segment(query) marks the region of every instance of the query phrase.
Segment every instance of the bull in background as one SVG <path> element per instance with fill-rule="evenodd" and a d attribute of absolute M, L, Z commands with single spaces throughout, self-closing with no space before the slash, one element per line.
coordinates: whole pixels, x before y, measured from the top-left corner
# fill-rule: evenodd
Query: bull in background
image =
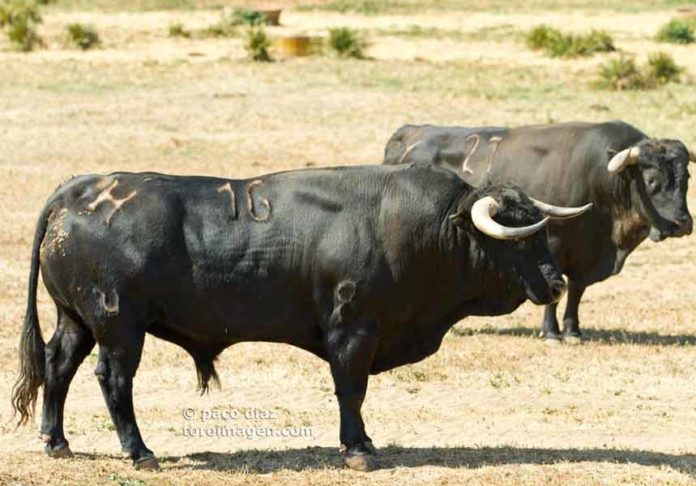
<path fill-rule="evenodd" d="M 692 233 L 692 219 L 687 208 L 688 162 L 696 159 L 679 140 L 651 138 L 622 120 L 604 123 L 569 123 L 515 128 L 489 127 L 447 127 L 406 125 L 395 131 L 385 147 L 384 164 L 414 163 L 441 166 L 454 172 L 473 185 L 509 181 L 530 195 L 558 205 L 576 206 L 592 202 L 594 209 L 580 219 L 552 221 L 548 226 L 549 244 L 560 270 L 568 277 L 568 297 L 561 333 L 556 315 L 557 303 L 550 303 L 545 310 L 541 334 L 552 344 L 564 339 L 568 342 L 579 342 L 581 335 L 578 313 L 579 304 L 586 287 L 620 272 L 629 254 L 648 236 L 655 242 Z"/>
<path fill-rule="evenodd" d="M 497 315 L 511 312 L 528 298 L 539 305 L 558 302 L 566 286 L 552 258 L 543 228 L 552 217 L 570 217 L 588 208 L 560 208 L 531 200 L 514 187 L 499 184 L 475 189 L 448 170 L 411 166 L 337 168 L 285 172 L 248 180 L 124 173 L 80 176 L 66 183 L 51 196 L 40 215 L 34 239 L 27 311 L 20 343 L 20 375 L 12 395 L 21 423 L 30 419 L 40 386 L 44 386 L 41 434 L 50 456 L 71 455 L 63 429 L 63 410 L 68 387 L 80 363 L 98 342 L 99 350 L 95 372 L 124 451 L 129 454 L 137 468 L 158 468 L 157 459 L 144 443 L 136 423 L 132 395 L 133 378 L 138 367 L 146 332 L 180 346 L 193 356 L 202 390 L 218 377 L 213 362 L 223 349 L 244 341 L 283 342 L 302 348 L 329 362 L 340 410 L 340 440 L 348 466 L 364 471 L 375 467 L 372 444 L 360 416 L 369 375 L 421 360 L 437 351 L 447 330 L 467 315 Z M 48 344 L 44 344 L 37 316 L 36 297 L 39 270 L 57 309 L 57 328 Z"/>

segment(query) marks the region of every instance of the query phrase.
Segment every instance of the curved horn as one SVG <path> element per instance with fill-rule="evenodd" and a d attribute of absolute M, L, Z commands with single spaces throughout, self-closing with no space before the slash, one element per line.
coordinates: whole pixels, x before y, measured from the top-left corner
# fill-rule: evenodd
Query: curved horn
<path fill-rule="evenodd" d="M 688 151 L 689 155 L 689 162 L 693 162 L 696 163 L 696 152 L 695 152 L 691 150 Z"/>
<path fill-rule="evenodd" d="M 619 172 L 624 169 L 627 165 L 631 165 L 636 163 L 640 154 L 640 147 L 630 147 L 630 148 L 622 150 L 612 157 L 607 166 L 608 172 Z"/>
<path fill-rule="evenodd" d="M 564 207 L 548 204 L 530 197 L 530 199 L 534 205 L 536 207 L 546 216 L 550 217 L 552 219 L 566 219 L 578 216 L 589 210 L 593 205 L 593 203 L 589 203 L 583 206 L 577 207 Z"/>
<path fill-rule="evenodd" d="M 499 204 L 492 196 L 486 196 L 476 201 L 473 205 L 471 211 L 472 222 L 481 232 L 493 238 L 504 240 L 524 238 L 542 229 L 547 223 L 550 218 L 546 217 L 540 221 L 532 225 L 521 227 L 508 227 L 495 222 L 493 218 L 499 208 Z"/>

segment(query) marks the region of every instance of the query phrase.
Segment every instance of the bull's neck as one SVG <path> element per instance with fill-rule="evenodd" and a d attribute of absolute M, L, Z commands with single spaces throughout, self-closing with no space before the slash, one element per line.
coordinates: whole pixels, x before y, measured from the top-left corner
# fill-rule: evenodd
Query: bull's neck
<path fill-rule="evenodd" d="M 648 236 L 650 225 L 650 215 L 645 213 L 654 210 L 643 185 L 638 167 L 627 167 L 622 173 L 612 174 L 605 170 L 601 172 L 604 179 L 604 190 L 596 197 L 609 199 L 600 202 L 602 206 L 608 208 L 612 221 L 612 240 L 622 250 L 631 251 Z"/>
<path fill-rule="evenodd" d="M 441 254 L 448 256 L 443 267 L 449 275 L 447 288 L 441 291 L 447 296 L 444 307 L 455 322 L 469 315 L 497 315 L 510 312 L 519 305 L 513 283 L 514 278 L 510 278 L 509 266 L 498 261 L 494 246 L 500 244 L 482 235 L 459 229 L 451 223 L 441 230 Z M 500 269 L 505 269 L 506 279 Z"/>

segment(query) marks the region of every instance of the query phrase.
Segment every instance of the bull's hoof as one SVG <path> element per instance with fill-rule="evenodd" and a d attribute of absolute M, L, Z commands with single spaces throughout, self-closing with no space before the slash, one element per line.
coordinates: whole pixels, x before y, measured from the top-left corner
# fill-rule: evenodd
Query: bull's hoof
<path fill-rule="evenodd" d="M 134 461 L 133 465 L 134 465 L 135 469 L 140 470 L 146 470 L 155 471 L 160 469 L 159 463 L 155 456 L 146 456 L 138 459 Z"/>
<path fill-rule="evenodd" d="M 559 346 L 563 343 L 562 342 L 560 339 L 547 337 L 546 339 L 545 337 L 545 343 L 547 346 L 554 347 Z"/>
<path fill-rule="evenodd" d="M 377 450 L 372 441 L 367 441 L 363 443 L 365 444 L 364 445 L 371 454 L 377 454 Z"/>
<path fill-rule="evenodd" d="M 356 455 L 350 455 L 346 456 L 345 461 L 346 465 L 351 469 L 363 472 L 369 472 L 378 469 L 378 464 L 374 456 L 366 454 L 360 454 Z"/>
<path fill-rule="evenodd" d="M 48 455 L 53 458 L 59 459 L 66 458 L 70 458 L 74 456 L 68 445 L 64 443 L 64 445 L 56 447 L 52 447 L 49 445 L 46 446 L 45 450 Z"/>
<path fill-rule="evenodd" d="M 582 339 L 580 336 L 568 335 L 569 336 L 564 336 L 564 343 L 568 345 L 578 345 L 582 343 Z"/>

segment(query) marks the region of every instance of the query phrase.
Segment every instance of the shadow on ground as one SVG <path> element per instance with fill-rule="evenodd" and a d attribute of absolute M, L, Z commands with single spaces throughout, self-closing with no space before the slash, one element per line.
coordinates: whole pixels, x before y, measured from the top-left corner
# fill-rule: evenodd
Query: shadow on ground
<path fill-rule="evenodd" d="M 664 335 L 653 332 L 640 332 L 617 330 L 583 329 L 583 341 L 598 342 L 606 344 L 631 344 L 651 346 L 696 346 L 696 335 L 692 334 L 680 335 Z M 538 338 L 540 329 L 527 327 L 493 328 L 469 328 L 461 326 L 453 328 L 452 332 L 457 336 L 464 337 L 478 335 L 506 335 Z"/>
<path fill-rule="evenodd" d="M 456 447 L 446 448 L 414 448 L 391 446 L 379 450 L 378 457 L 382 469 L 399 467 L 415 468 L 425 466 L 436 466 L 452 468 L 477 468 L 485 466 L 514 465 L 547 465 L 566 462 L 570 463 L 595 462 L 618 464 L 635 464 L 647 466 L 669 467 L 696 479 L 696 454 L 685 454 L 681 455 L 628 449 L 544 449 L 507 447 L 477 448 Z M 336 448 L 318 447 L 309 447 L 302 449 L 270 450 L 247 450 L 228 453 L 207 452 L 191 454 L 183 457 L 165 457 L 160 460 L 168 469 L 187 468 L 210 470 L 243 470 L 252 473 L 264 474 L 282 470 L 305 470 L 343 467 L 341 457 Z M 181 459 L 187 459 L 179 465 Z"/>

